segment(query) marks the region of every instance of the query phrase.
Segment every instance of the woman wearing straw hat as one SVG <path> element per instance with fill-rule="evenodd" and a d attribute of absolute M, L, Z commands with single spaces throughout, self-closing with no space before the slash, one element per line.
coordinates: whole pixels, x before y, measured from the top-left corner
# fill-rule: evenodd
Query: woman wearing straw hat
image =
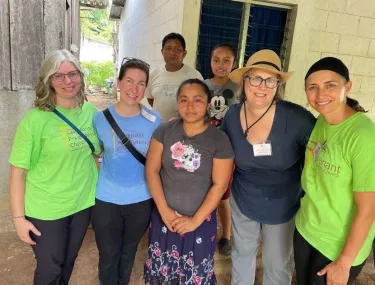
<path fill-rule="evenodd" d="M 232 213 L 234 247 L 232 253 L 232 285 L 253 284 L 255 278 L 256 256 L 262 231 L 263 252 L 262 256 L 264 272 L 263 277 L 263 285 L 286 285 L 291 283 L 294 267 L 292 245 L 294 226 L 294 217 L 299 207 L 299 202 L 302 195 L 301 183 L 300 179 L 303 165 L 305 147 L 315 123 L 315 119 L 313 115 L 301 106 L 282 100 L 281 92 L 282 86 L 293 74 L 289 72 L 282 72 L 280 60 L 277 54 L 270 50 L 261 50 L 250 57 L 246 66 L 233 71 L 229 76 L 231 80 L 242 85 L 240 103 L 231 106 L 224 119 L 221 128 L 229 137 L 235 152 L 235 163 L 236 167 L 233 178 L 231 203 Z"/>

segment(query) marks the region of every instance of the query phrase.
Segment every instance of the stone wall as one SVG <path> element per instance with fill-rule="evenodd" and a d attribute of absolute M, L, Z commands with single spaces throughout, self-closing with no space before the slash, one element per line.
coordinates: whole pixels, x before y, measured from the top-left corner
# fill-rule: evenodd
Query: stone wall
<path fill-rule="evenodd" d="M 369 116 L 375 120 L 375 17 L 375 4 L 373 0 L 315 0 L 315 8 L 310 30 L 308 59 L 309 65 L 321 58 L 327 56 L 335 56 L 339 58 L 348 66 L 353 84 L 351 96 L 359 101 L 362 106 L 369 111 Z"/>

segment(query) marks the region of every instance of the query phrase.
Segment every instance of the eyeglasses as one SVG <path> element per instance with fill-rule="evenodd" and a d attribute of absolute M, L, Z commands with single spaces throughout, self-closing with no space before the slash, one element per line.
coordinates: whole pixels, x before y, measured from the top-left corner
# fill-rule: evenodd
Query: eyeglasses
<path fill-rule="evenodd" d="M 246 75 L 243 80 L 247 80 L 252 86 L 256 87 L 260 86 L 263 82 L 264 81 L 267 88 L 273 89 L 277 87 L 279 85 L 280 81 L 280 80 L 273 78 L 268 78 L 264 79 L 260 77 L 256 76 L 252 76 Z"/>
<path fill-rule="evenodd" d="M 165 47 L 164 46 L 163 50 L 169 52 L 169 53 L 173 52 L 177 53 L 181 53 L 185 50 L 184 49 L 180 47 L 176 47 L 169 46 Z"/>
<path fill-rule="evenodd" d="M 121 66 L 125 64 L 126 62 L 131 61 L 138 62 L 144 64 L 148 67 L 150 67 L 150 65 L 144 61 L 140 59 L 131 57 L 124 57 L 122 61 Z"/>
<path fill-rule="evenodd" d="M 81 75 L 80 71 L 76 70 L 74 71 L 72 71 L 66 74 L 60 73 L 55 73 L 52 75 L 52 79 L 57 82 L 63 82 L 65 80 L 65 76 L 66 76 L 71 80 L 77 80 Z"/>

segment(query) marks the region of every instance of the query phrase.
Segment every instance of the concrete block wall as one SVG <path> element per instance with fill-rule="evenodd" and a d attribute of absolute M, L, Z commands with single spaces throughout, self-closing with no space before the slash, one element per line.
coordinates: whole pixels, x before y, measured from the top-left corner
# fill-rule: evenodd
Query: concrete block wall
<path fill-rule="evenodd" d="M 163 63 L 161 52 L 161 44 L 164 36 L 171 32 L 175 32 L 182 33 L 183 11 L 184 1 L 178 0 L 127 0 L 119 22 L 119 58 L 120 64 L 123 57 L 136 57 L 146 61 L 151 65 L 151 68 L 157 67 Z"/>
<path fill-rule="evenodd" d="M 0 162 L 0 204 L 1 202 L 1 196 L 8 193 L 9 171 L 9 164 L 8 160 L 12 145 L 15 131 L 18 124 L 25 112 L 31 108 L 35 97 L 35 91 L 31 90 L 24 90 L 12 91 L 0 90 L 0 121 L 2 122 L 0 128 L 0 139 L 2 143 L 2 146 L 0 150 L 0 156 L 3 158 Z M 0 213 L 1 211 L 1 204 L 0 206 Z"/>
<path fill-rule="evenodd" d="M 339 58 L 346 64 L 349 69 L 353 83 L 353 88 L 351 94 L 353 98 L 357 99 L 364 108 L 369 111 L 368 115 L 375 120 L 375 4 L 373 0 L 315 0 L 315 7 L 314 16 L 311 23 L 311 27 L 309 39 L 308 62 L 308 66 L 320 58 L 328 56 L 335 56 Z"/>

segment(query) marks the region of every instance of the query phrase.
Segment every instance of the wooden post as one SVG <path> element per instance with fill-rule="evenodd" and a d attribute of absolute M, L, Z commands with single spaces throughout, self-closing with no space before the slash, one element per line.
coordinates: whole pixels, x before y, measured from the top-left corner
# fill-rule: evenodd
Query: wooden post
<path fill-rule="evenodd" d="M 11 89 L 11 76 L 10 55 L 10 45 L 9 22 L 9 2 L 6 0 L 0 0 L 0 59 L 0 90 L 4 89 L 9 90 Z"/>
<path fill-rule="evenodd" d="M 45 55 L 55 50 L 64 48 L 64 36 L 65 26 L 64 28 L 65 17 L 66 1 L 56 0 L 49 0 L 44 2 L 44 27 L 45 49 Z"/>
<path fill-rule="evenodd" d="M 78 51 L 73 51 L 72 49 L 72 53 L 79 59 L 80 55 L 80 41 L 81 37 L 80 28 L 80 5 L 79 0 L 72 0 L 71 15 L 71 27 L 72 31 L 71 38 L 71 44 L 75 45 L 78 49 Z"/>
<path fill-rule="evenodd" d="M 13 0 L 8 2 L 10 3 L 10 37 L 11 59 L 12 90 L 28 89 L 32 89 L 35 87 L 37 74 L 41 63 L 44 58 L 43 12 L 43 1 L 37 0 L 30 0 L 26 2 L 23 0 Z"/>

